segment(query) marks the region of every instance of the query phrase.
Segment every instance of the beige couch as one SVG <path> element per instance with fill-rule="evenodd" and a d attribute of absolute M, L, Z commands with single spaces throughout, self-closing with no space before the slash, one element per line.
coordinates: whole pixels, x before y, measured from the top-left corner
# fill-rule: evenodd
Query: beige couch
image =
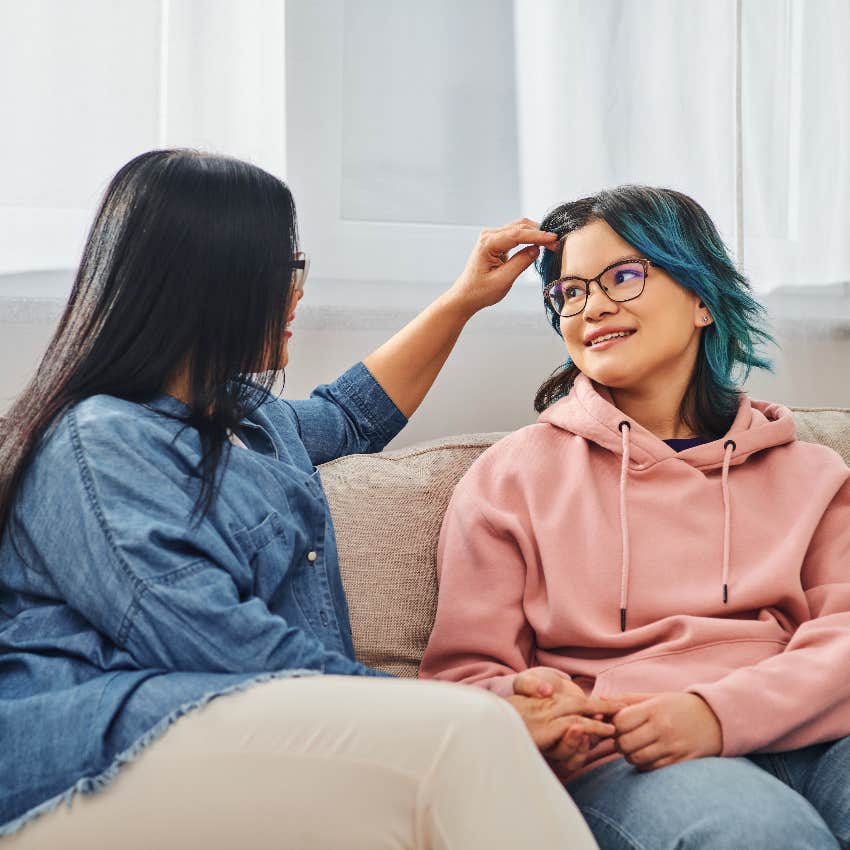
<path fill-rule="evenodd" d="M 341 570 L 350 608 L 354 643 L 359 660 L 368 665 L 404 677 L 415 677 L 434 621 L 437 592 L 435 569 L 437 540 L 443 515 L 454 486 L 473 461 L 502 434 L 493 433 L 453 437 L 381 454 L 348 456 L 321 466 L 321 475 L 334 520 L 339 546 Z M 838 451 L 850 466 L 850 409 L 794 409 L 799 439 L 822 443 Z"/>

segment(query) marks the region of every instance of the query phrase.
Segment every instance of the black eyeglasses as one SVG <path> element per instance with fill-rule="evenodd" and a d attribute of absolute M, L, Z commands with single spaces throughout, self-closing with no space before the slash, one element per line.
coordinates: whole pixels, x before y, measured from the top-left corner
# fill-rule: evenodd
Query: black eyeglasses
<path fill-rule="evenodd" d="M 303 292 L 310 265 L 310 261 L 306 252 L 300 251 L 295 254 L 293 260 L 289 262 L 293 270 L 292 275 L 292 283 L 296 291 Z"/>
<path fill-rule="evenodd" d="M 642 294 L 648 274 L 648 269 L 653 263 L 645 258 L 624 258 L 608 266 L 595 278 L 587 279 L 575 276 L 563 277 L 547 285 L 544 290 L 544 298 L 549 307 L 561 317 L 569 317 L 580 314 L 585 308 L 589 295 L 590 284 L 595 282 L 609 299 L 616 302 L 633 300 Z"/>

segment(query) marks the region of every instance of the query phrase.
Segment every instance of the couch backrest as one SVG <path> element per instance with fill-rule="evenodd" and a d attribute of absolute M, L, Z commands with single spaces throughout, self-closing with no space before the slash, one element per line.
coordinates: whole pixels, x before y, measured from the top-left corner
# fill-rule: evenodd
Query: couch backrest
<path fill-rule="evenodd" d="M 415 677 L 433 625 L 437 601 L 436 554 L 440 525 L 454 486 L 477 457 L 504 433 L 454 436 L 400 450 L 372 455 L 353 455 L 330 462 L 320 468 L 337 535 L 342 576 L 349 604 L 354 642 L 358 658 L 367 665 L 404 677 Z M 798 439 L 830 445 L 850 464 L 850 409 L 795 409 Z"/>

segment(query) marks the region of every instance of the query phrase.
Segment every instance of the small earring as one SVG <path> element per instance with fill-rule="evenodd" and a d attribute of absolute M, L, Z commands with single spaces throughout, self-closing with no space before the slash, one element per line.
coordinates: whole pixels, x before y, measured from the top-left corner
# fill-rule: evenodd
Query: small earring
<path fill-rule="evenodd" d="M 703 323 L 706 324 L 709 322 L 709 317 L 708 315 L 704 315 L 702 318 Z"/>

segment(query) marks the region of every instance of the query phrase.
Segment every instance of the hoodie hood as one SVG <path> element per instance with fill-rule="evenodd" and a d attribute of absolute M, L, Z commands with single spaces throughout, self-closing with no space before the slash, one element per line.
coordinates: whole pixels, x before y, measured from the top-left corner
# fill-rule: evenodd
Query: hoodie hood
<path fill-rule="evenodd" d="M 720 488 L 724 511 L 722 562 L 719 566 L 719 584 L 723 605 L 728 604 L 731 563 L 730 554 L 732 527 L 732 499 L 729 481 L 730 468 L 743 463 L 754 453 L 793 441 L 795 437 L 795 424 L 792 412 L 783 406 L 750 400 L 746 394 L 741 392 L 737 414 L 728 432 L 721 438 L 678 453 L 659 438 L 616 408 L 609 391 L 580 373 L 568 395 L 545 411 L 538 420 L 582 437 L 620 456 L 619 511 L 622 545 L 620 611 L 621 632 L 627 628 L 630 567 L 630 535 L 628 505 L 629 471 L 645 470 L 660 462 L 674 458 L 706 473 L 718 467 L 722 468 Z"/>
<path fill-rule="evenodd" d="M 792 412 L 782 405 L 752 400 L 745 394 L 740 394 L 739 407 L 730 429 L 722 438 L 678 453 L 659 438 L 635 421 L 624 415 L 614 404 L 608 389 L 591 381 L 586 375 L 580 373 L 568 395 L 551 406 L 541 414 L 538 420 L 580 436 L 618 455 L 624 453 L 620 423 L 627 421 L 629 425 L 629 466 L 634 469 L 646 469 L 661 461 L 676 457 L 696 468 L 706 471 L 723 466 L 726 453 L 724 443 L 730 440 L 735 443 L 729 465 L 736 466 L 756 452 L 791 442 L 795 439 L 795 422 Z"/>

